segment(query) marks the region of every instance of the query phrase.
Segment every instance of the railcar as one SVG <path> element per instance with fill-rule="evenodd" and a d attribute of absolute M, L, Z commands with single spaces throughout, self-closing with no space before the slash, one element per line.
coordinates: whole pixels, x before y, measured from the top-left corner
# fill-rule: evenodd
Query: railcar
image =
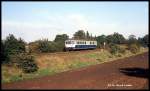
<path fill-rule="evenodd" d="M 72 50 L 85 49 L 95 49 L 97 45 L 97 41 L 87 40 L 66 40 L 65 43 L 65 50 Z"/>

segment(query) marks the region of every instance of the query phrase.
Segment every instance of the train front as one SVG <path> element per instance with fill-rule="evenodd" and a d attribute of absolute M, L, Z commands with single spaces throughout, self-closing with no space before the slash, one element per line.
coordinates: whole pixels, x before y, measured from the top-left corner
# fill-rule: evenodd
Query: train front
<path fill-rule="evenodd" d="M 74 50 L 75 46 L 75 41 L 73 40 L 66 40 L 65 43 L 65 49 L 66 51 L 70 50 Z"/>

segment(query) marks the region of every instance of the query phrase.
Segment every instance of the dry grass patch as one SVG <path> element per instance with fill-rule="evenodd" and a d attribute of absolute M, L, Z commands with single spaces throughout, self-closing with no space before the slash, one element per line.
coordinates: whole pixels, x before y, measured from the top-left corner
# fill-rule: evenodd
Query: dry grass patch
<path fill-rule="evenodd" d="M 69 53 L 61 54 L 44 53 L 33 54 L 35 57 L 35 61 L 36 61 L 39 68 L 39 69 L 36 73 L 28 74 L 23 73 L 21 70 L 14 66 L 10 67 L 8 67 L 4 65 L 2 65 L 2 82 L 12 82 L 27 79 L 31 79 L 37 77 L 39 77 L 47 75 L 51 75 L 57 73 L 66 71 L 79 68 L 84 67 L 91 65 L 100 64 L 106 62 L 113 61 L 117 59 L 120 59 L 131 56 L 143 53 L 144 52 L 148 51 L 148 48 L 141 48 L 139 53 L 135 54 L 133 54 L 129 51 L 127 50 L 125 54 L 119 54 L 123 56 L 119 57 L 112 54 L 106 50 L 101 51 L 97 51 L 83 52 L 85 53 L 79 52 L 73 52 Z"/>

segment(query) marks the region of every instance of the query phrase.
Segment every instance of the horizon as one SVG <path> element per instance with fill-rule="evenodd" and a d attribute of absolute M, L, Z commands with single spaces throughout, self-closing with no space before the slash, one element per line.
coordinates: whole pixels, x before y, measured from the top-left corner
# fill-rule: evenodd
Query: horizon
<path fill-rule="evenodd" d="M 121 34 L 127 39 L 129 35 L 135 35 L 137 39 L 138 37 L 142 37 L 147 34 L 149 34 L 148 31 L 148 2 L 4 2 L 3 0 L 2 5 L 2 39 L 5 39 L 9 34 L 13 34 L 16 38 L 21 38 L 25 41 L 27 42 L 31 42 L 35 41 L 39 39 L 43 39 L 48 38 L 48 40 L 52 41 L 54 40 L 56 35 L 59 34 L 66 34 L 70 37 L 69 38 L 73 37 L 73 34 L 79 30 L 84 30 L 85 32 L 87 31 L 93 35 L 94 36 L 99 36 L 103 34 L 105 35 L 109 35 L 114 33 L 115 32 Z"/>

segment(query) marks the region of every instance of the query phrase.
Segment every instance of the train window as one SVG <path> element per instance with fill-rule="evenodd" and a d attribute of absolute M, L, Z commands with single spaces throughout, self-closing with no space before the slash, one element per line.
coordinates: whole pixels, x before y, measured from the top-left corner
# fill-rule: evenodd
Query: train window
<path fill-rule="evenodd" d="M 72 42 L 73 45 L 74 43 L 74 41 L 70 41 Z"/>
<path fill-rule="evenodd" d="M 69 44 L 67 41 L 66 44 Z"/>
<path fill-rule="evenodd" d="M 66 44 L 71 44 L 71 41 L 67 41 Z"/>

